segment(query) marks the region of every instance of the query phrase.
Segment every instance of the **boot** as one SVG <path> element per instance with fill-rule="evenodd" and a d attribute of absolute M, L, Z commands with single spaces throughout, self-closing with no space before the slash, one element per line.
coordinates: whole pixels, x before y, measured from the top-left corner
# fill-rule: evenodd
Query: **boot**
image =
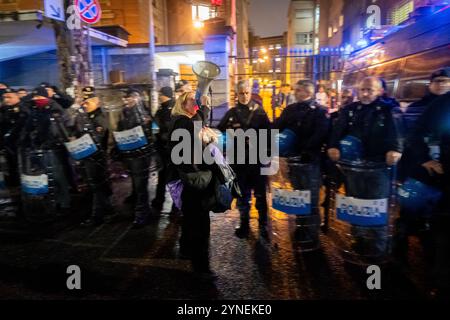
<path fill-rule="evenodd" d="M 250 231 L 249 222 L 248 220 L 243 220 L 245 221 L 241 221 L 240 226 L 235 229 L 235 235 L 239 238 L 247 238 L 249 234 Z"/>

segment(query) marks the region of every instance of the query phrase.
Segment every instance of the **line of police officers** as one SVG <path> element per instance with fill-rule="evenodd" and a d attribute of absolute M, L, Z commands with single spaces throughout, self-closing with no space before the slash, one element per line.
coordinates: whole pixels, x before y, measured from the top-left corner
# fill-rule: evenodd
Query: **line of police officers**
<path fill-rule="evenodd" d="M 338 184 L 342 180 L 334 163 L 346 157 L 341 152 L 341 141 L 351 135 L 363 146 L 360 160 L 371 162 L 384 162 L 389 167 L 401 163 L 401 180 L 411 175 L 427 184 L 431 182 L 442 191 L 443 195 L 435 208 L 431 223 L 434 237 L 435 267 L 438 285 L 449 284 L 450 261 L 450 186 L 450 71 L 447 67 L 432 74 L 429 94 L 402 113 L 397 102 L 387 96 L 383 81 L 373 77 L 366 78 L 360 83 L 356 102 L 352 89 L 345 89 L 342 94 L 342 109 L 329 115 L 326 109 L 315 102 L 315 85 L 308 81 L 299 81 L 295 88 L 296 103 L 289 105 L 274 123 L 270 122 L 263 108 L 251 99 L 251 87 L 247 81 L 238 82 L 238 102 L 236 107 L 229 110 L 218 125 L 218 130 L 237 129 L 268 129 L 291 130 L 298 137 L 294 150 L 289 159 L 290 177 L 293 188 L 311 190 L 313 213 L 319 216 L 319 191 L 322 184 L 321 180 L 325 172 L 325 185 L 329 192 L 331 182 Z M 54 151 L 57 184 L 56 201 L 62 209 L 70 207 L 68 170 L 64 170 L 63 144 L 78 138 L 87 133 L 92 136 L 98 151 L 94 155 L 82 160 L 93 196 L 92 216 L 85 223 L 97 225 L 103 223 L 104 216 L 112 212 L 110 197 L 112 193 L 107 170 L 107 150 L 108 128 L 94 89 L 90 87 L 83 90 L 84 98 L 75 116 L 67 120 L 64 108 L 70 107 L 74 103 L 56 89 L 44 84 L 22 100 L 14 90 L 0 87 L 3 101 L 0 111 L 1 149 L 6 151 L 10 170 L 8 182 L 9 186 L 17 186 L 20 182 L 17 164 L 18 149 L 42 149 Z M 127 200 L 135 205 L 135 226 L 141 226 L 147 223 L 152 212 L 161 211 L 165 198 L 165 185 L 168 181 L 170 157 L 168 144 L 171 113 L 174 103 L 173 90 L 167 87 L 160 91 L 161 106 L 153 118 L 161 130 L 155 137 L 151 132 L 152 116 L 144 104 L 138 90 L 129 90 L 125 95 L 125 104 L 118 126 L 118 131 L 129 130 L 141 125 L 146 143 L 134 150 L 116 150 L 111 154 L 118 155 L 126 163 L 132 178 L 132 193 Z M 266 229 L 268 211 L 266 193 L 267 178 L 260 174 L 261 163 L 254 164 L 233 165 L 243 196 L 237 202 L 241 218 L 235 235 L 245 238 L 249 232 L 249 218 L 252 190 L 255 197 L 261 231 Z M 151 154 L 155 148 L 162 158 L 156 197 L 150 209 L 147 187 Z M 402 232 L 408 223 L 408 212 L 402 212 L 398 224 L 400 237 L 398 243 L 405 243 L 406 232 Z M 430 159 L 428 144 L 431 140 L 440 147 L 440 159 Z M 302 171 L 297 163 L 309 165 L 308 170 Z M 324 207 L 329 207 L 328 191 Z M 189 85 L 185 83 L 177 89 L 182 90 Z M 327 210 L 325 210 L 325 227 L 327 223 Z M 250 150 L 251 146 L 247 146 L 247 155 Z"/>

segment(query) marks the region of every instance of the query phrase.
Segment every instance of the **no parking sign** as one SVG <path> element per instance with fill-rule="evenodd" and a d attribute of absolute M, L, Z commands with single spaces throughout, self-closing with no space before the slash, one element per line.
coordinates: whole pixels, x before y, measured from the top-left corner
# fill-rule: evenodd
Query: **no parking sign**
<path fill-rule="evenodd" d="M 83 22 L 90 24 L 94 24 L 98 22 L 101 18 L 101 13 L 102 13 L 99 1 L 97 0 L 75 0 L 75 7 L 79 17 Z"/>

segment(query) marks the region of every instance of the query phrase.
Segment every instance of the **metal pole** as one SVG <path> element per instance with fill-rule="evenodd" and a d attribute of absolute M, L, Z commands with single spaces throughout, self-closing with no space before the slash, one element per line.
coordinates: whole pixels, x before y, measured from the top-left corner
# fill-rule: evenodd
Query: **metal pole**
<path fill-rule="evenodd" d="M 150 107 L 152 115 L 156 112 L 157 106 L 156 78 L 155 65 L 155 41 L 154 26 L 153 5 L 153 1 L 149 0 L 149 70 L 150 76 L 149 74 L 150 92 Z"/>

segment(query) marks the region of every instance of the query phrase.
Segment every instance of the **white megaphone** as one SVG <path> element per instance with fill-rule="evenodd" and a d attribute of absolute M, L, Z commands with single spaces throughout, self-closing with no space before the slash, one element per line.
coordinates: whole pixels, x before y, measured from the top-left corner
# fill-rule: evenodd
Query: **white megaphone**
<path fill-rule="evenodd" d="M 205 61 L 200 61 L 195 63 L 193 67 L 193 71 L 197 78 L 198 82 L 197 88 L 197 92 L 196 97 L 200 97 L 208 94 L 210 87 L 212 83 L 220 74 L 221 70 L 219 66 L 211 62 Z"/>

